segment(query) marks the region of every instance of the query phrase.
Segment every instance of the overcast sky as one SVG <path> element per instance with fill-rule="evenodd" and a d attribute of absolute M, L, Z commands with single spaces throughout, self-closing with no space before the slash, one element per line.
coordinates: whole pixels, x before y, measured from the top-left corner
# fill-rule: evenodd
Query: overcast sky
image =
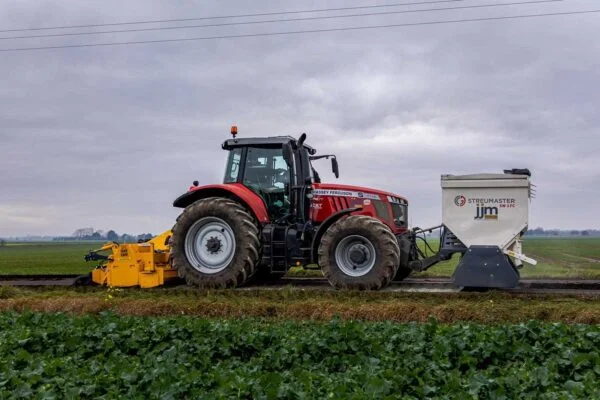
<path fill-rule="evenodd" d="M 503 168 L 528 167 L 538 190 L 531 207 L 530 227 L 599 228 L 600 166 L 600 14 L 582 15 L 295 35 L 0 53 L 0 236 L 35 234 L 69 234 L 81 226 L 132 233 L 157 232 L 170 228 L 179 212 L 171 204 L 196 178 L 202 185 L 222 181 L 226 153 L 219 148 L 234 123 L 242 136 L 298 135 L 304 131 L 319 153 L 337 153 L 341 170 L 340 182 L 390 190 L 409 199 L 412 225 L 429 226 L 441 222 L 441 173 L 500 172 Z M 216 1 L 126 0 L 81 1 L 3 0 L 0 6 L 0 29 L 25 28 L 271 12 L 393 3 L 370 0 L 337 1 L 241 0 Z M 176 38 L 317 29 L 593 9 L 597 0 L 566 0 L 560 3 L 310 21 L 74 37 L 0 40 L 0 48 Z M 510 0 L 465 0 L 452 3 L 372 9 L 368 12 L 504 3 Z M 245 18 L 253 20 L 367 12 L 355 10 L 324 13 Z M 325 160 L 317 163 L 324 180 L 334 180 Z M 2 32 L 6 36 L 68 32 L 57 31 Z M 231 20 L 188 21 L 189 25 L 233 21 Z M 103 30 L 142 28 L 138 25 L 98 28 Z"/>

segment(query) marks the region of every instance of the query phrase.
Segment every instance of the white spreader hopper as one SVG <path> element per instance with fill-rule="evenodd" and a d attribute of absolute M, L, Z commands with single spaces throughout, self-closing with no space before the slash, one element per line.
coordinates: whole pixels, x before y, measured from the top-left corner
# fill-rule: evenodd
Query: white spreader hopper
<path fill-rule="evenodd" d="M 536 265 L 536 261 L 522 254 L 520 239 L 527 229 L 531 194 L 530 171 L 515 169 L 499 174 L 441 175 L 443 218 L 443 225 L 464 245 L 463 250 L 464 254 L 454 274 L 454 281 L 459 286 L 502 287 L 514 287 L 518 284 L 519 274 L 515 267 L 521 266 L 523 261 Z"/>

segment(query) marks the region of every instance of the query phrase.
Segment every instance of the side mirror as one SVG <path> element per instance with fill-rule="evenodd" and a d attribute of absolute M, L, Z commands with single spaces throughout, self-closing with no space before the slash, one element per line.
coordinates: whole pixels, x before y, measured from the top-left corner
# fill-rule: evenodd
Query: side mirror
<path fill-rule="evenodd" d="M 291 168 L 293 165 L 293 152 L 292 145 L 290 142 L 286 142 L 288 143 L 283 144 L 282 151 L 282 155 L 287 165 Z"/>
<path fill-rule="evenodd" d="M 338 177 L 339 179 L 339 166 L 336 158 L 334 157 L 333 156 L 331 160 L 332 166 L 332 171 L 337 179 Z"/>

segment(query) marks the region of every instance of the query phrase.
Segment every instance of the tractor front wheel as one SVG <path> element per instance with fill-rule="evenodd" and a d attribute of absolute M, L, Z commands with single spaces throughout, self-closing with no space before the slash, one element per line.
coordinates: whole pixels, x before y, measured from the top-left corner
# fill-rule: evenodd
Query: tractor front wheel
<path fill-rule="evenodd" d="M 172 249 L 173 264 L 177 269 L 179 274 L 189 284 L 201 287 L 216 288 L 236 287 L 243 284 L 255 273 L 259 258 L 260 245 L 258 228 L 250 214 L 238 203 L 225 198 L 205 198 L 197 201 L 185 208 L 173 228 Z"/>
<path fill-rule="evenodd" d="M 400 262 L 400 252 L 396 238 L 387 226 L 377 219 L 366 216 L 350 216 L 342 219 L 333 224 L 323 235 L 318 251 L 318 260 L 325 276 L 333 287 L 363 290 L 378 290 L 388 285 L 396 273 Z"/>

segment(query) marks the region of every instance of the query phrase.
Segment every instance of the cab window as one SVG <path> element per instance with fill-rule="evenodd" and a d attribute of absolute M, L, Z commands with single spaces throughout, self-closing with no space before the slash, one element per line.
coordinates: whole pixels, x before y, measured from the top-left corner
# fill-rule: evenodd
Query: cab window
<path fill-rule="evenodd" d="M 238 181 L 238 174 L 239 176 L 241 158 L 242 150 L 241 148 L 237 148 L 230 151 L 228 160 L 224 179 L 224 183 L 234 183 Z"/>
<path fill-rule="evenodd" d="M 289 213 L 289 199 L 288 190 L 290 174 L 288 166 L 283 157 L 281 148 L 261 148 L 249 147 L 247 151 L 244 173 L 243 184 L 254 191 L 262 197 L 266 204 L 271 217 L 276 219 Z"/>

